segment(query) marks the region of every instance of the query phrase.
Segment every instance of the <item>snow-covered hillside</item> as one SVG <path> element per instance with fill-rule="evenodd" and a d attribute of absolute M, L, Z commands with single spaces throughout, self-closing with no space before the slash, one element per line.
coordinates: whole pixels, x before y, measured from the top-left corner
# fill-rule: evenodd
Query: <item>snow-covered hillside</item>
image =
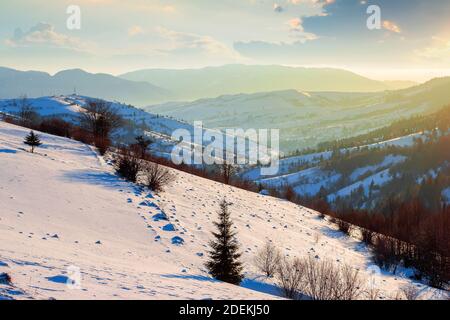
<path fill-rule="evenodd" d="M 68 121 L 77 122 L 78 112 L 84 108 L 89 101 L 96 98 L 77 95 L 61 95 L 57 96 L 51 96 L 25 99 L 41 117 L 60 117 Z M 153 131 L 170 136 L 174 130 L 179 128 L 192 130 L 192 126 L 186 123 L 146 112 L 133 106 L 116 102 L 111 102 L 111 106 L 125 119 L 133 122 L 138 125 L 145 125 Z M 0 99 L 0 112 L 13 115 L 19 111 L 22 102 L 21 99 Z"/>
<path fill-rule="evenodd" d="M 33 154 L 26 151 L 22 142 L 27 129 L 0 122 L 0 272 L 7 272 L 12 278 L 14 286 L 0 285 L 0 297 L 19 299 L 66 299 L 70 298 L 81 299 L 266 299 L 278 298 L 279 291 L 254 268 L 252 262 L 255 254 L 267 239 L 272 239 L 289 257 L 312 256 L 318 259 L 330 259 L 340 264 L 345 263 L 359 269 L 366 279 L 380 288 L 380 298 L 395 297 L 398 288 L 411 281 L 399 274 L 395 276 L 386 272 L 376 273 L 368 249 L 357 240 L 344 236 L 331 224 L 318 218 L 317 213 L 289 202 L 245 191 L 180 172 L 174 172 L 178 179 L 159 196 L 137 186 L 123 181 L 114 174 L 112 167 L 95 153 L 89 146 L 67 139 L 41 134 L 43 145 Z M 203 267 L 207 257 L 208 245 L 219 202 L 224 198 L 233 203 L 231 210 L 243 254 L 246 278 L 240 287 L 213 281 Z M 68 288 L 66 282 L 73 268 L 80 268 L 82 280 L 80 288 Z M 424 297 L 436 297 L 436 292 L 417 283 Z M 169 220 L 161 219 L 165 214 Z"/>
<path fill-rule="evenodd" d="M 280 130 L 280 150 L 286 154 L 290 152 L 316 146 L 323 142 L 342 139 L 367 133 L 385 126 L 395 121 L 416 115 L 430 113 L 448 104 L 450 97 L 447 88 L 450 79 L 430 81 L 426 84 L 403 90 L 372 93 L 308 92 L 289 90 L 247 94 L 225 95 L 212 99 L 202 99 L 191 102 L 168 103 L 147 107 L 146 110 L 178 118 L 190 122 L 202 120 L 208 128 L 267 128 Z"/>
<path fill-rule="evenodd" d="M 173 133 L 177 130 L 183 130 L 193 135 L 195 131 L 201 132 L 204 138 L 203 142 L 203 147 L 209 144 L 213 141 L 212 136 L 222 135 L 224 139 L 233 139 L 239 135 L 227 135 L 217 130 L 194 126 L 185 122 L 156 114 L 150 113 L 138 108 L 126 104 L 115 102 L 109 102 L 114 110 L 124 119 L 128 121 L 128 125 L 125 125 L 113 134 L 115 142 L 135 143 L 135 136 L 144 134 L 152 138 L 154 142 L 151 146 L 154 153 L 162 157 L 171 158 L 171 153 L 175 145 L 179 144 L 179 140 L 172 137 Z M 83 110 L 89 102 L 97 98 L 88 97 L 77 95 L 59 95 L 36 98 L 27 98 L 25 102 L 34 108 L 32 109 L 42 117 L 56 117 L 72 123 L 78 124 L 79 112 Z M 16 116 L 24 102 L 21 99 L 0 99 L 0 114 Z M 184 141 L 181 147 L 186 150 L 191 150 L 195 148 L 203 148 L 197 145 L 193 139 L 191 142 Z M 251 146 L 247 146 L 246 152 L 237 154 L 239 159 L 248 157 L 248 151 Z M 235 152 L 233 147 L 227 146 L 229 153 Z M 263 156 L 260 160 L 266 160 Z"/>
<path fill-rule="evenodd" d="M 408 161 L 412 156 L 411 151 L 418 141 L 426 142 L 433 141 L 433 135 L 440 136 L 448 136 L 450 132 L 426 131 L 403 136 L 367 145 L 340 149 L 341 160 L 330 165 L 333 159 L 333 151 L 320 152 L 285 158 L 280 160 L 280 168 L 277 175 L 268 177 L 261 175 L 260 167 L 254 167 L 241 172 L 241 177 L 260 183 L 263 187 L 281 190 L 286 186 L 291 186 L 298 196 L 305 197 L 315 196 L 326 191 L 327 198 L 330 203 L 338 199 L 347 198 L 358 191 L 366 198 L 377 193 L 396 178 L 402 177 L 399 173 L 394 177 L 391 170 L 397 168 Z M 443 171 L 449 165 L 448 160 L 433 166 L 428 172 L 417 172 L 417 181 L 420 185 L 428 176 L 436 179 L 438 173 Z M 364 152 L 363 160 L 353 163 L 350 156 L 346 161 L 345 155 L 360 155 Z M 363 207 L 370 208 L 374 203 L 369 201 L 359 203 Z M 446 202 L 448 189 L 442 190 L 442 200 Z M 341 171 L 343 166 L 347 166 L 345 172 Z"/>

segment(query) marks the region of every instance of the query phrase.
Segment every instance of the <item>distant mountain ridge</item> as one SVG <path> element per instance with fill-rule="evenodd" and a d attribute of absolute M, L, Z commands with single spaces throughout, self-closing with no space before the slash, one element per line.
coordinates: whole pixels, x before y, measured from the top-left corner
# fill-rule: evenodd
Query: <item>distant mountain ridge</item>
<path fill-rule="evenodd" d="M 204 98 L 210 98 L 228 94 L 251 93 L 287 90 L 293 89 L 303 91 L 364 92 L 372 92 L 401 89 L 416 84 L 412 82 L 395 81 L 387 82 L 372 80 L 349 71 L 339 69 L 323 68 L 306 68 L 281 66 L 235 65 L 226 65 L 219 67 L 209 67 L 201 69 L 186 69 L 182 70 L 156 69 L 139 70 L 121 75 L 119 77 L 135 81 L 147 81 L 176 93 L 178 99 L 187 100 L 192 100 Z"/>
<path fill-rule="evenodd" d="M 220 67 L 209 67 L 201 69 L 174 70 L 170 69 L 154 69 L 137 71 L 118 76 L 102 73 L 91 73 L 78 69 L 60 71 L 53 76 L 45 72 L 33 71 L 21 71 L 8 68 L 0 67 L 0 99 L 16 98 L 24 94 L 32 98 L 36 97 L 58 95 L 65 95 L 74 93 L 127 103 L 140 106 L 174 101 L 191 101 L 204 98 L 212 98 L 224 95 L 234 94 L 278 91 L 283 90 L 349 92 L 378 92 L 388 90 L 404 88 L 414 84 L 410 82 L 385 82 L 372 80 L 348 71 L 336 69 L 298 68 L 279 66 L 261 66 L 227 65 Z"/>
<path fill-rule="evenodd" d="M 223 95 L 214 99 L 202 99 L 192 102 L 168 103 L 146 107 L 147 111 L 181 119 L 188 122 L 202 121 L 207 128 L 257 128 L 280 129 L 280 147 L 282 152 L 290 152 L 316 146 L 320 143 L 331 140 L 342 139 L 361 134 L 383 127 L 392 122 L 406 117 L 433 112 L 442 107 L 450 104 L 450 77 L 434 79 L 424 84 L 402 90 L 367 93 L 317 92 L 304 92 L 293 90 L 288 90 L 247 94 Z"/>
<path fill-rule="evenodd" d="M 132 81 L 120 78 L 107 74 L 94 74 L 78 69 L 67 70 L 56 73 L 54 76 L 44 72 L 30 71 L 20 71 L 8 68 L 0 67 L 0 99 L 15 98 L 21 95 L 26 95 L 33 98 L 44 96 L 78 93 L 87 96 L 93 96 L 104 99 L 111 100 L 115 100 L 132 104 L 142 105 L 147 104 L 151 101 L 155 103 L 166 101 L 171 94 L 166 90 L 146 82 L 140 82 Z"/>

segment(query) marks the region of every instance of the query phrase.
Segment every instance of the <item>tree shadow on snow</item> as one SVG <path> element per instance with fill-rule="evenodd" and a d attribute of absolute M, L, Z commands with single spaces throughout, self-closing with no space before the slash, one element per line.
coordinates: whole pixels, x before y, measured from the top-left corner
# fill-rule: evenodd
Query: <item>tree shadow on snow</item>
<path fill-rule="evenodd" d="M 63 284 L 67 284 L 70 280 L 67 276 L 61 275 L 56 275 L 58 276 L 46 277 L 47 280 L 51 282 Z"/>
<path fill-rule="evenodd" d="M 279 287 L 273 284 L 268 283 L 258 280 L 258 278 L 250 279 L 251 278 L 246 278 L 241 282 L 240 286 L 244 288 L 275 296 L 283 297 L 282 293 Z"/>
<path fill-rule="evenodd" d="M 72 171 L 64 173 L 64 179 L 71 182 L 80 182 L 94 185 L 98 185 L 106 187 L 113 188 L 119 187 L 123 188 L 128 186 L 128 183 L 122 180 L 117 176 L 111 173 L 99 171 L 85 170 L 79 170 L 77 171 Z"/>
<path fill-rule="evenodd" d="M 279 287 L 273 284 L 268 283 L 258 280 L 258 278 L 250 279 L 251 278 L 246 278 L 241 282 L 240 287 L 259 292 L 275 296 L 283 297 Z M 213 278 L 207 276 L 197 275 L 190 275 L 170 274 L 162 275 L 162 277 L 166 278 L 177 279 L 182 279 L 199 281 L 210 282 L 214 283 L 215 282 L 220 283 L 220 281 Z"/>
<path fill-rule="evenodd" d="M 0 153 L 15 154 L 17 153 L 17 151 L 12 149 L 0 149 Z"/>
<path fill-rule="evenodd" d="M 209 282 L 219 282 L 219 281 L 213 278 L 205 276 L 199 275 L 189 275 L 171 274 L 167 274 L 163 275 L 160 275 L 165 278 L 176 279 L 180 279 L 191 280 Z"/>

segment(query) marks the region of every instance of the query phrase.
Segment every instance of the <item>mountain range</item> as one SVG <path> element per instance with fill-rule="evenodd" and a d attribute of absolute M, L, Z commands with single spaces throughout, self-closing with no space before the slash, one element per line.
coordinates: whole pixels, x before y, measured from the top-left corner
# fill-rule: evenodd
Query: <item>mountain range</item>
<path fill-rule="evenodd" d="M 190 101 L 202 98 L 211 98 L 226 94 L 255 93 L 282 90 L 353 92 L 374 92 L 402 88 L 415 84 L 410 82 L 385 82 L 372 80 L 344 70 L 334 69 L 295 68 L 279 66 L 261 66 L 227 65 L 220 67 L 211 67 L 200 69 L 180 70 L 160 69 L 142 70 L 129 73 L 119 76 L 101 73 L 94 74 L 79 69 L 65 70 L 52 75 L 44 72 L 32 71 L 20 71 L 9 68 L 0 67 L 0 98 L 16 98 L 21 95 L 26 95 L 33 98 L 42 96 L 63 95 L 75 93 L 87 96 L 91 96 L 136 105 L 146 105 L 174 101 Z"/>
<path fill-rule="evenodd" d="M 109 100 L 116 100 L 132 104 L 138 104 L 146 102 L 163 102 L 171 94 L 166 90 L 145 82 L 130 81 L 107 74 L 92 74 L 79 69 L 67 70 L 59 72 L 52 76 L 46 72 L 28 71 L 22 71 L 6 68 L 0 68 L 0 98 L 16 98 L 22 95 L 26 95 L 32 98 L 44 96 L 78 93 L 88 96 L 93 96 Z"/>
<path fill-rule="evenodd" d="M 371 92 L 400 89 L 414 85 L 415 83 L 398 81 L 388 82 L 376 81 L 345 70 L 325 68 L 312 68 L 290 67 L 273 65 L 269 66 L 251 65 L 227 65 L 218 67 L 209 67 L 201 69 L 170 70 L 164 69 L 154 69 L 140 70 L 124 74 L 119 77 L 135 81 L 146 81 L 167 89 L 177 94 L 177 99 L 190 100 L 215 97 L 226 94 L 253 93 L 294 89 L 302 91 L 364 92 Z"/>
<path fill-rule="evenodd" d="M 169 103 L 151 106 L 144 108 L 150 112 L 185 120 L 189 122 L 202 121 L 207 128 L 280 129 L 280 150 L 286 153 L 310 147 L 314 147 L 321 142 L 345 138 L 362 134 L 382 127 L 394 121 L 410 116 L 432 112 L 450 103 L 450 78 L 440 78 L 408 89 L 370 93 L 308 92 L 289 90 L 248 94 L 226 95 L 211 99 L 202 99 L 192 102 Z"/>

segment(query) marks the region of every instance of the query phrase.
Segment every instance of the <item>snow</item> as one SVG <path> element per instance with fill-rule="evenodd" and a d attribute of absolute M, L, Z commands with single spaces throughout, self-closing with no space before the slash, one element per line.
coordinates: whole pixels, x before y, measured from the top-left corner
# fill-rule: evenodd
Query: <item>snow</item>
<path fill-rule="evenodd" d="M 384 148 L 393 146 L 396 147 L 410 147 L 414 145 L 415 141 L 415 140 L 420 139 L 426 138 L 426 136 L 424 133 L 420 132 L 421 133 L 416 133 L 392 139 L 368 145 L 365 147 L 374 148 Z"/>
<path fill-rule="evenodd" d="M 300 195 L 306 195 L 310 196 L 315 195 L 319 192 L 322 187 L 326 187 L 332 184 L 337 182 L 341 177 L 341 175 L 334 172 L 324 172 L 321 168 L 317 167 L 306 169 L 295 173 L 277 177 L 273 178 L 263 179 L 259 181 L 264 185 L 276 188 L 282 187 L 286 185 L 296 186 L 294 189 L 295 192 Z"/>
<path fill-rule="evenodd" d="M 341 174 L 328 170 L 321 169 L 318 165 L 324 160 L 330 159 L 332 155 L 332 151 L 323 151 L 325 152 L 313 153 L 304 155 L 285 158 L 280 160 L 280 170 L 276 176 L 269 177 L 265 177 L 260 174 L 260 168 L 256 167 L 248 170 L 240 175 L 244 178 L 259 182 L 267 186 L 278 188 L 288 185 L 292 186 L 297 194 L 303 196 L 313 196 L 318 194 L 322 187 L 330 189 L 328 199 L 330 200 L 334 199 L 338 196 L 348 196 L 362 185 L 368 193 L 368 188 L 373 180 L 375 184 L 381 186 L 391 180 L 388 173 L 380 172 L 407 160 L 407 157 L 397 154 L 389 154 L 379 163 L 358 168 L 354 168 L 349 177 L 350 184 L 338 191 L 334 190 L 336 183 L 342 178 Z M 363 148 L 373 149 L 378 148 L 399 147 L 404 148 L 413 146 L 417 139 L 427 139 L 427 133 L 421 132 L 360 147 L 345 148 L 340 150 L 341 153 L 350 152 L 354 152 Z M 372 174 L 369 178 L 360 179 L 366 174 Z M 307 169 L 298 169 L 299 166 L 303 166 Z"/>
<path fill-rule="evenodd" d="M 350 176 L 350 180 L 354 181 L 360 177 L 361 176 L 369 172 L 375 172 L 383 168 L 389 167 L 402 162 L 406 161 L 407 158 L 405 156 L 397 155 L 389 155 L 385 157 L 385 158 L 382 162 L 378 164 L 355 169 Z"/>
<path fill-rule="evenodd" d="M 0 272 L 6 272 L 13 278 L 13 286 L 0 285 L 0 297 L 6 299 L 260 299 L 277 299 L 279 292 L 272 280 L 265 279 L 253 266 L 254 255 L 267 239 L 271 239 L 290 257 L 303 257 L 309 254 L 351 265 L 367 277 L 372 273 L 371 253 L 359 241 L 339 233 L 331 223 L 317 218 L 317 213 L 289 202 L 245 191 L 174 170 L 177 179 L 160 195 L 153 194 L 142 188 L 117 178 L 111 167 L 87 145 L 67 139 L 41 133 L 42 146 L 33 154 L 27 152 L 21 140 L 28 133 L 27 129 L 0 122 L 0 264 Z M 223 197 L 232 202 L 231 211 L 243 255 L 246 278 L 240 287 L 222 283 L 211 278 L 206 271 L 204 265 L 218 206 Z M 394 297 L 398 288 L 411 281 L 401 276 L 381 271 L 373 276 L 383 298 Z M 69 286 L 74 283 L 73 270 L 81 271 L 80 288 Z M 163 227 L 171 223 L 175 231 L 165 231 Z M 432 295 L 433 291 L 424 286 L 424 291 Z"/>
<path fill-rule="evenodd" d="M 225 95 L 211 99 L 202 99 L 190 102 L 169 103 L 146 107 L 146 110 L 183 119 L 191 123 L 202 119 L 208 128 L 267 128 L 280 129 L 280 151 L 285 154 L 310 147 L 313 148 L 322 142 L 344 139 L 366 133 L 384 127 L 390 123 L 416 115 L 426 113 L 442 105 L 441 101 L 424 100 L 416 88 L 408 90 L 403 93 L 411 92 L 411 96 L 389 92 L 359 93 L 313 92 L 307 93 L 291 90 L 245 94 Z"/>
<path fill-rule="evenodd" d="M 362 180 L 348 186 L 342 189 L 335 193 L 328 196 L 328 202 L 332 202 L 338 197 L 343 197 L 350 196 L 352 192 L 353 192 L 362 187 L 366 195 L 368 195 L 370 186 L 372 182 L 378 186 L 382 186 L 392 180 L 392 177 L 389 172 L 389 169 L 387 169 L 382 171 L 368 177 Z"/>
<path fill-rule="evenodd" d="M 288 175 L 297 172 L 293 172 L 297 166 L 303 165 L 314 166 L 320 163 L 321 161 L 330 159 L 332 155 L 332 151 L 321 152 L 308 154 L 280 159 L 279 164 L 279 172 L 273 178 L 279 177 L 283 179 Z M 346 148 L 340 150 L 341 153 L 352 152 L 365 148 L 373 149 L 377 148 L 398 147 L 412 147 L 417 139 L 426 139 L 427 137 L 425 133 L 420 132 L 409 135 L 358 147 Z M 351 179 L 355 180 L 361 175 L 369 171 L 374 171 L 380 168 L 390 166 L 407 160 L 403 157 L 394 155 L 390 155 L 382 163 L 377 166 L 368 166 L 365 168 L 359 168 L 351 175 Z M 256 167 L 244 172 L 241 176 L 246 179 L 253 180 L 268 179 L 268 177 L 261 176 L 260 167 Z"/>
<path fill-rule="evenodd" d="M 309 165 L 314 165 L 322 160 L 326 160 L 330 158 L 332 154 L 331 150 L 325 152 L 315 153 L 298 156 L 284 158 L 279 160 L 279 171 L 277 176 L 287 175 L 290 171 L 297 166 L 308 164 Z M 244 172 L 242 175 L 243 178 L 250 180 L 255 180 L 266 179 L 267 177 L 262 176 L 261 173 L 260 167 L 256 167 Z"/>

